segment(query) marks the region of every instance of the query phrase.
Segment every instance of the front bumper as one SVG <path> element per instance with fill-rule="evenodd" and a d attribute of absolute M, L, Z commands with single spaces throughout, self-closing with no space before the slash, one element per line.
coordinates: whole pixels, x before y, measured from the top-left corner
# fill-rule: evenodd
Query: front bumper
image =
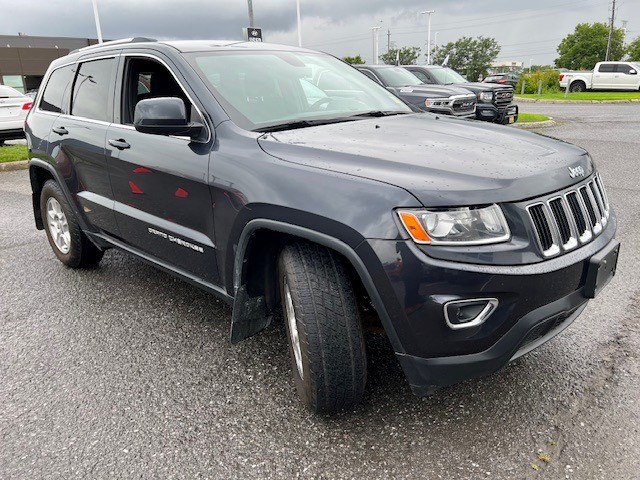
<path fill-rule="evenodd" d="M 476 106 L 476 119 L 490 122 L 503 124 L 514 123 L 517 121 L 519 110 L 517 105 L 512 104 L 505 107 L 497 107 L 493 104 L 483 103 L 479 102 Z M 508 119 L 513 116 L 513 120 L 511 123 Z"/>
<path fill-rule="evenodd" d="M 394 294 L 383 298 L 387 310 L 395 313 L 391 318 L 396 354 L 414 393 L 421 395 L 429 394 L 435 387 L 449 385 L 495 372 L 511 360 L 550 340 L 573 322 L 586 306 L 589 295 L 585 290 L 591 258 L 612 247 L 616 224 L 613 214 L 612 221 L 597 239 L 577 250 L 556 258 L 535 264 L 516 266 L 494 266 L 465 264 L 457 262 L 438 260 L 428 256 L 410 241 L 368 240 L 369 244 L 380 260 Z M 453 300 L 495 297 L 500 301 L 498 307 L 484 323 L 473 328 L 453 330 L 447 325 L 444 316 L 444 305 Z"/>

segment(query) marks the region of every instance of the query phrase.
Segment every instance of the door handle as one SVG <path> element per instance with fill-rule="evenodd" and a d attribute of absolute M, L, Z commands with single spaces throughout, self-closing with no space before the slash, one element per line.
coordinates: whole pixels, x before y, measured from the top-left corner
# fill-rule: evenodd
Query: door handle
<path fill-rule="evenodd" d="M 130 144 L 128 143 L 123 139 L 108 139 L 108 144 L 120 150 L 122 150 L 130 148 Z"/>
<path fill-rule="evenodd" d="M 54 127 L 53 126 L 52 131 L 59 135 L 65 135 L 69 133 L 67 129 L 63 126 L 59 127 Z"/>

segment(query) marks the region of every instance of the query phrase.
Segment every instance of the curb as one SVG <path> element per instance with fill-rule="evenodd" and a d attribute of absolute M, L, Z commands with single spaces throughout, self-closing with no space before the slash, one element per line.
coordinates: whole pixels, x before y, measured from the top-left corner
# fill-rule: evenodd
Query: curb
<path fill-rule="evenodd" d="M 553 99 L 543 99 L 525 98 L 521 98 L 515 95 L 514 99 L 516 102 L 529 103 L 556 104 L 607 104 L 630 103 L 640 103 L 640 99 L 630 99 L 608 100 L 575 100 Z"/>
<path fill-rule="evenodd" d="M 530 129 L 534 129 L 551 127 L 557 125 L 556 121 L 552 119 L 548 120 L 539 122 L 517 123 L 510 125 L 515 128 L 526 129 L 526 130 Z"/>
<path fill-rule="evenodd" d="M 9 171 L 13 171 L 27 169 L 29 163 L 28 159 L 23 161 L 18 161 L 12 162 L 0 163 L 0 172 Z"/>

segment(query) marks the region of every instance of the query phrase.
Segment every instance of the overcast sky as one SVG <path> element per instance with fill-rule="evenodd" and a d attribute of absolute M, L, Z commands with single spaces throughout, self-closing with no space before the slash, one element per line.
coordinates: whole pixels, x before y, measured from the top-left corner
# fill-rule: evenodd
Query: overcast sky
<path fill-rule="evenodd" d="M 391 43 L 398 46 L 422 46 L 424 53 L 427 39 L 427 17 L 418 13 L 424 10 L 435 10 L 432 21 L 432 39 L 440 44 L 455 40 L 461 36 L 487 36 L 496 38 L 502 47 L 498 60 L 514 60 L 537 64 L 551 64 L 556 56 L 556 45 L 579 22 L 607 21 L 610 14 L 610 2 L 599 0 L 538 0 L 534 1 L 508 0 L 463 1 L 447 0 L 301 0 L 303 46 L 328 52 L 339 56 L 361 54 L 368 63 L 372 61 L 372 27 L 380 24 L 380 54 L 387 49 L 387 30 L 391 31 Z M 111 39 L 135 36 L 148 36 L 160 39 L 241 39 L 243 27 L 248 25 L 247 0 L 98 0 L 103 36 Z M 91 0 L 0 0 L 0 34 L 16 34 L 21 31 L 34 36 L 96 37 Z M 265 41 L 296 45 L 295 0 L 253 0 L 255 25 L 262 28 Z M 616 26 L 622 26 L 622 20 L 628 20 L 627 40 L 640 36 L 640 0 L 618 0 Z"/>

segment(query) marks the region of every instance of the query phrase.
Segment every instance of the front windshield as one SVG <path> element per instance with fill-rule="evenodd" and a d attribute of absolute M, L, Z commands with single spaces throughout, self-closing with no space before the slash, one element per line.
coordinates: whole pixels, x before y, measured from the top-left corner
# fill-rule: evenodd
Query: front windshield
<path fill-rule="evenodd" d="M 375 70 L 383 80 L 386 85 L 390 87 L 398 87 L 422 85 L 423 83 L 421 80 L 411 73 L 403 68 L 397 67 L 393 67 L 389 68 L 382 68 Z"/>
<path fill-rule="evenodd" d="M 307 122 L 316 124 L 344 119 L 354 119 L 354 116 L 370 113 L 410 113 L 411 109 L 407 105 L 385 89 L 352 67 L 333 57 L 323 54 L 306 52 L 259 51 L 231 51 L 227 52 L 197 52 L 186 56 L 233 121 L 239 126 L 248 130 L 257 130 L 297 122 Z"/>
<path fill-rule="evenodd" d="M 455 84 L 468 83 L 467 79 L 462 76 L 455 71 L 449 68 L 443 67 L 439 67 L 435 68 L 429 68 L 429 72 L 436 78 L 439 84 Z"/>

